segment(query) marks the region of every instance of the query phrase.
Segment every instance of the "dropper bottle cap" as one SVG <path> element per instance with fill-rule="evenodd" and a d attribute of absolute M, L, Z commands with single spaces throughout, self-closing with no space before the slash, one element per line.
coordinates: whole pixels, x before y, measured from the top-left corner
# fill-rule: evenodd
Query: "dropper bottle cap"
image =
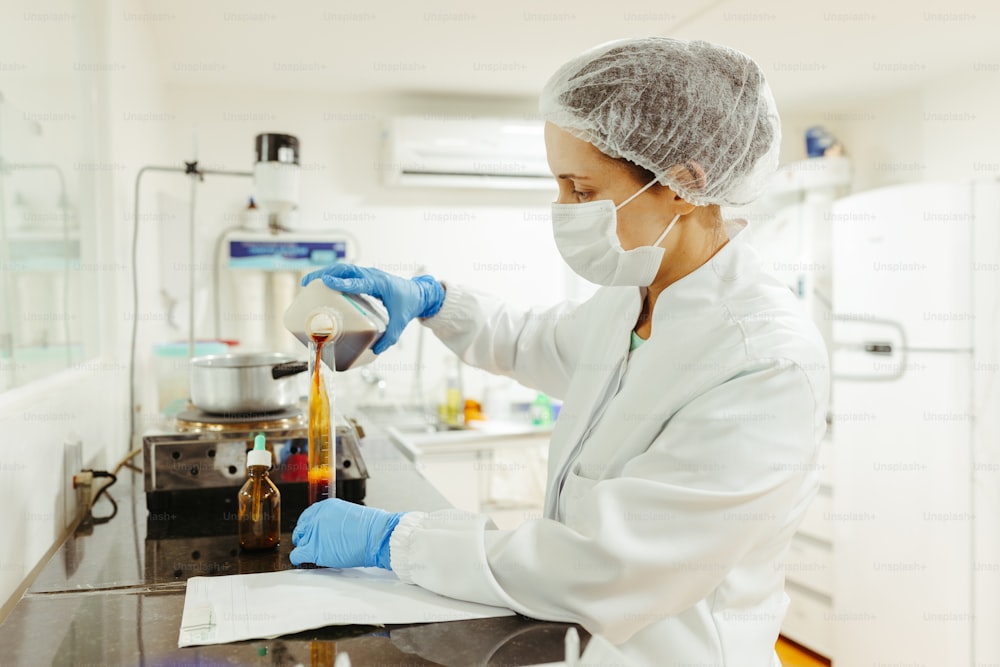
<path fill-rule="evenodd" d="M 270 469 L 272 461 L 272 454 L 265 447 L 265 435 L 262 433 L 258 433 L 255 438 L 254 448 L 247 453 L 247 466 L 264 466 Z"/>

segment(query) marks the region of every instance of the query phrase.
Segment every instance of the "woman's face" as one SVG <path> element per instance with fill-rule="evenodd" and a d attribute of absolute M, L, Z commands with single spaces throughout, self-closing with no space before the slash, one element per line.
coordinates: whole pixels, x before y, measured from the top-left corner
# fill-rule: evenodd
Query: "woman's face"
<path fill-rule="evenodd" d="M 584 203 L 600 200 L 611 200 L 617 206 L 641 189 L 646 183 L 640 182 L 628 166 L 603 154 L 593 145 L 546 121 L 544 133 L 549 167 L 556 178 L 559 190 L 557 203 L 566 204 Z M 624 250 L 628 250 L 653 243 L 677 212 L 682 212 L 677 205 L 685 203 L 675 196 L 670 188 L 657 184 L 617 211 L 617 234 Z"/>

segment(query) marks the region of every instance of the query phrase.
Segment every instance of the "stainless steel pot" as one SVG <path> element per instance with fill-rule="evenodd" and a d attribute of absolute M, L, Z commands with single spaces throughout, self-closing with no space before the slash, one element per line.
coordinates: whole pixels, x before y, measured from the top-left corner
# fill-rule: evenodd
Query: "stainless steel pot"
<path fill-rule="evenodd" d="M 294 405 L 305 394 L 306 386 L 302 373 L 308 370 L 308 363 L 286 354 L 276 353 L 231 353 L 220 355 L 211 355 L 192 358 L 190 364 L 190 398 L 195 407 L 210 413 L 260 413 L 275 412 Z"/>

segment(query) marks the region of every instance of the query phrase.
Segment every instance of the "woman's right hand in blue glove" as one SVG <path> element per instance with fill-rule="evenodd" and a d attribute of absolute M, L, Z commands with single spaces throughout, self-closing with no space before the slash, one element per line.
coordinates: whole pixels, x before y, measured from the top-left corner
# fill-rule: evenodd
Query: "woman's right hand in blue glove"
<path fill-rule="evenodd" d="M 427 274 L 410 279 L 399 277 L 374 268 L 361 267 L 345 263 L 339 263 L 308 274 L 302 281 L 303 286 L 319 277 L 327 287 L 341 292 L 353 294 L 368 294 L 381 300 L 389 313 L 389 321 L 385 332 L 371 349 L 378 355 L 397 342 L 407 324 L 413 319 L 430 317 L 437 313 L 444 300 L 444 289 L 440 282 Z"/>
<path fill-rule="evenodd" d="M 310 563 L 325 567 L 347 568 L 356 567 L 379 567 L 391 570 L 390 537 L 404 513 L 392 513 L 379 509 L 362 506 L 339 499 L 329 498 L 311 505 L 301 513 L 292 534 L 293 549 L 289 557 L 294 566 Z"/>

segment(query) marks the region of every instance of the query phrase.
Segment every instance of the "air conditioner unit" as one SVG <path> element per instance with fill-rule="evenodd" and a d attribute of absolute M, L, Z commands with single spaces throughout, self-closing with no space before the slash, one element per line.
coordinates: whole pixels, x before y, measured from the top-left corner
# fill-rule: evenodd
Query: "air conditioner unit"
<path fill-rule="evenodd" d="M 465 188 L 520 189 L 555 189 L 556 185 L 546 160 L 542 122 L 521 119 L 411 116 L 389 119 L 383 137 L 383 169 L 386 185 Z"/>

